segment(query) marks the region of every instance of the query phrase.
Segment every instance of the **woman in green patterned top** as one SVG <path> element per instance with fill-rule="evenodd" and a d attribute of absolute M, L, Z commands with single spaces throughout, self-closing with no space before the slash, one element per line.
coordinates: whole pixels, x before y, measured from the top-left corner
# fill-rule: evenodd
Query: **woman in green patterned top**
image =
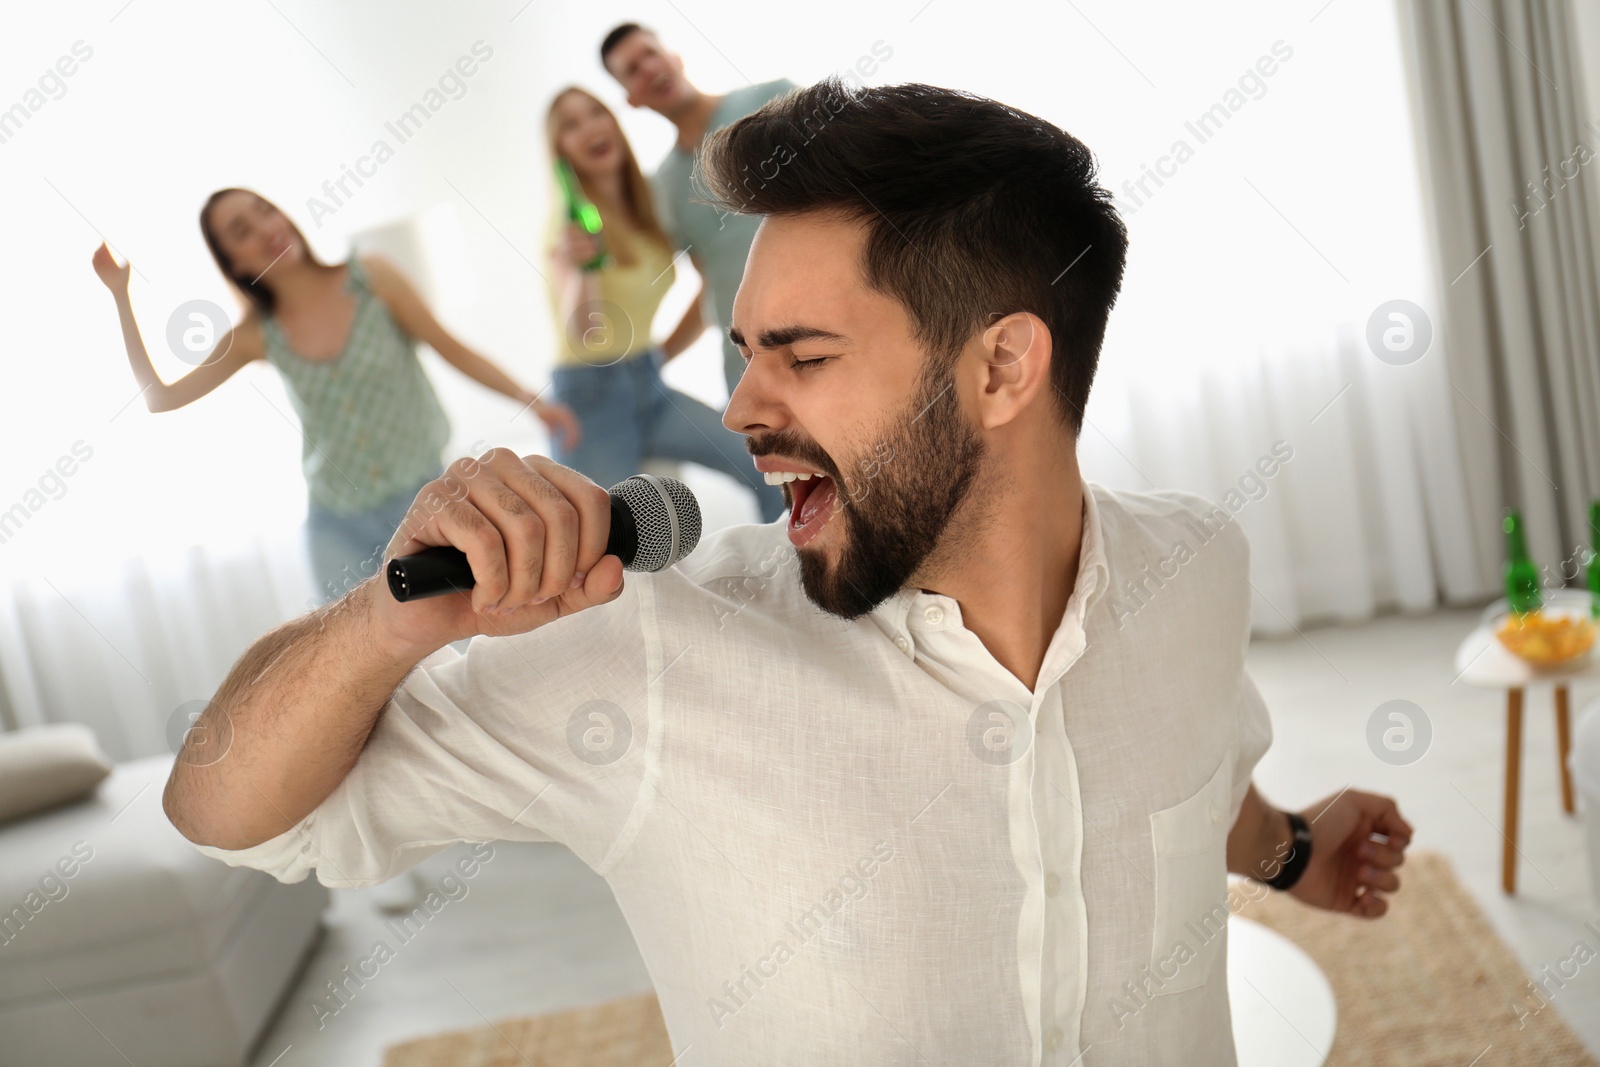
<path fill-rule="evenodd" d="M 353 256 L 338 266 L 319 262 L 295 224 L 271 202 L 243 188 L 213 193 L 200 213 L 201 230 L 219 269 L 247 301 L 246 313 L 195 369 L 172 383 L 161 382 L 150 361 L 128 303 L 128 264 L 118 267 L 104 243 L 94 254 L 95 271 L 116 297 L 130 362 L 151 412 L 178 409 L 210 393 L 246 364 L 264 358 L 281 372 L 303 427 L 302 465 L 309 491 L 306 537 L 321 601 L 334 600 L 380 567 L 384 548 L 426 483 L 443 474 L 441 451 L 450 434 L 447 417 L 417 357 L 415 342 L 424 341 L 467 376 L 531 408 L 558 441 L 575 444 L 581 431 L 572 410 L 527 391 L 494 364 L 461 344 L 438 323 L 412 286 L 394 266 L 378 256 Z"/>

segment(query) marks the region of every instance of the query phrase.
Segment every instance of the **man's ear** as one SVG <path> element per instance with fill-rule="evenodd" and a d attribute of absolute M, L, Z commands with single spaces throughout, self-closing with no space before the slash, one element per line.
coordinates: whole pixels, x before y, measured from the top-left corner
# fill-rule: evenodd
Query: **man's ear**
<path fill-rule="evenodd" d="M 976 370 L 982 378 L 979 396 L 982 423 L 986 429 L 1003 425 L 1040 399 L 1050 401 L 1052 341 L 1049 329 L 1036 315 L 1026 312 L 1015 312 L 998 318 L 980 334 L 980 363 Z"/>

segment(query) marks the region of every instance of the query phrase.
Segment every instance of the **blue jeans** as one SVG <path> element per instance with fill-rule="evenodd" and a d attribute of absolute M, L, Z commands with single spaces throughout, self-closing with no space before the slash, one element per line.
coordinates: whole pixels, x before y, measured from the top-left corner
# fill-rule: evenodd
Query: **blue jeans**
<path fill-rule="evenodd" d="M 384 563 L 383 552 L 425 484 L 444 473 L 441 466 L 438 473 L 364 511 L 346 514 L 334 512 L 313 502 L 309 504 L 304 531 L 318 593 L 316 600 L 319 605 L 338 598 L 375 573 Z"/>
<path fill-rule="evenodd" d="M 644 458 L 676 459 L 691 462 L 728 475 L 754 492 L 763 522 L 771 522 L 786 509 L 780 488 L 766 484 L 744 444 L 743 436 L 726 428 L 716 410 L 663 384 L 658 371 L 664 355 L 658 346 L 642 354 L 608 366 L 563 366 L 552 371 L 552 386 L 556 398 L 573 409 L 581 424 L 581 441 L 570 451 L 553 441 L 553 458 L 607 488 L 633 475 Z"/>

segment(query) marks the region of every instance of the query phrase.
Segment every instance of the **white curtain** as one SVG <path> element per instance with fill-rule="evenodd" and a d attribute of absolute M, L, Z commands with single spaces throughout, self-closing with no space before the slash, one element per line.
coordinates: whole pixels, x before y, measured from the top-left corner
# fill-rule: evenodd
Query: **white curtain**
<path fill-rule="evenodd" d="M 1440 285 L 1428 261 L 1415 137 L 1409 118 L 1396 11 L 1388 4 L 1355 4 L 1322 11 L 1193 12 L 1170 36 L 1186 43 L 1171 59 L 1180 70 L 1198 54 L 1217 54 L 1182 105 L 1133 145 L 1112 136 L 1103 180 L 1118 196 L 1131 232 L 1128 275 L 1111 326 L 1080 449 L 1087 476 L 1131 489 L 1178 488 L 1225 502 L 1251 538 L 1255 633 L 1283 635 L 1320 621 L 1354 621 L 1387 610 L 1411 612 L 1482 598 L 1495 588 L 1472 529 L 1439 328 L 1419 358 L 1398 364 L 1380 360 L 1368 337 L 1370 321 L 1392 300 L 1436 310 Z M 1169 87 L 1174 68 L 1151 62 L 1150 76 Z M 1274 465 L 1274 448 L 1292 457 Z"/>
<path fill-rule="evenodd" d="M 1466 532 L 1467 514 L 1462 477 L 1438 362 L 1402 368 L 1380 364 L 1348 325 L 1332 324 L 1325 344 L 1249 361 L 1223 372 L 1199 373 L 1186 397 L 1137 386 L 1117 399 L 1127 420 L 1121 431 L 1090 425 L 1079 448 L 1088 477 L 1129 489 L 1178 488 L 1198 493 L 1220 503 L 1244 528 L 1252 545 L 1253 631 L 1264 636 L 1293 633 L 1315 621 L 1358 621 L 1384 610 L 1424 613 L 1442 602 L 1470 602 L 1486 594 Z"/>
<path fill-rule="evenodd" d="M 108 755 L 120 760 L 173 751 L 196 701 L 208 701 L 242 651 L 265 631 L 310 609 L 315 587 L 296 530 L 204 545 L 196 545 L 55 573 L 12 576 L 0 598 L 0 678 L 4 679 L 12 727 L 55 721 L 79 721 L 92 725 Z"/>
<path fill-rule="evenodd" d="M 1600 214 L 1592 172 L 1600 163 L 1600 134 L 1576 51 L 1580 25 L 1568 0 L 1529 4 L 1486 0 L 1419 0 L 1405 6 L 1409 64 L 1424 142 L 1433 248 L 1440 274 L 1450 278 L 1440 318 L 1450 337 L 1451 400 L 1459 417 L 1475 529 L 1486 535 L 1480 554 L 1488 570 L 1501 558 L 1496 519 L 1508 504 L 1523 510 L 1531 553 L 1554 585 L 1578 570 L 1590 544 L 1585 507 L 1600 494 L 1600 244 L 1594 225 Z"/>

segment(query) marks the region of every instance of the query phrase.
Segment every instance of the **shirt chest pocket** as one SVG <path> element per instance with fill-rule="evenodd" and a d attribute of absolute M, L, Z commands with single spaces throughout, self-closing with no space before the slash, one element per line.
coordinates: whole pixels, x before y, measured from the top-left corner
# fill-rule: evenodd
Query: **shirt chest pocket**
<path fill-rule="evenodd" d="M 1208 782 L 1193 795 L 1179 804 L 1152 813 L 1149 818 L 1155 862 L 1155 903 L 1150 968 L 1153 979 L 1147 987 L 1158 996 L 1198 988 L 1210 978 L 1220 953 L 1229 912 L 1226 861 L 1234 755 L 1227 753 Z"/>

